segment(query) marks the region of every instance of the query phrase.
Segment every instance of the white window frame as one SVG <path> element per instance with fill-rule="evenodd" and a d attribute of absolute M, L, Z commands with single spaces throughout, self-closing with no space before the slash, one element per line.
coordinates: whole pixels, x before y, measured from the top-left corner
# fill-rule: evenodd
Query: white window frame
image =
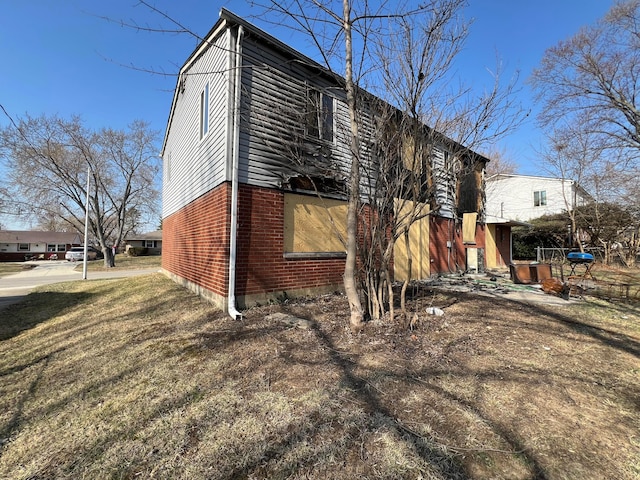
<path fill-rule="evenodd" d="M 200 95 L 200 120 L 199 124 L 200 128 L 200 139 L 202 140 L 207 134 L 209 130 L 209 83 L 207 82 L 205 86 Z"/>
<path fill-rule="evenodd" d="M 539 191 L 534 191 L 534 207 L 538 207 L 545 206 L 547 205 L 547 201 L 546 190 L 537 190 Z"/>

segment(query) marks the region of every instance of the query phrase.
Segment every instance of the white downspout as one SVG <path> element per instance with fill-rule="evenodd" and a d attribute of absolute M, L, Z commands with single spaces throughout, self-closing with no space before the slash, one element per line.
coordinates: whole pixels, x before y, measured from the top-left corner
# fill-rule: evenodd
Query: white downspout
<path fill-rule="evenodd" d="M 235 319 L 242 319 L 242 315 L 236 308 L 236 298 L 235 294 L 236 274 L 237 234 L 238 201 L 239 153 L 240 121 L 241 80 L 242 70 L 242 57 L 241 44 L 244 31 L 243 27 L 239 25 L 237 36 L 235 54 L 235 66 L 233 114 L 232 135 L 231 134 L 232 146 L 232 173 L 231 180 L 232 184 L 231 207 L 230 240 L 228 287 L 228 314 Z"/>

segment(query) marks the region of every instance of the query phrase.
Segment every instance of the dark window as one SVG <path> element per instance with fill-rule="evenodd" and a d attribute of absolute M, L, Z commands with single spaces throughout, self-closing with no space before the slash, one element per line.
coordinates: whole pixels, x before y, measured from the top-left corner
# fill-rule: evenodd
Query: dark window
<path fill-rule="evenodd" d="M 306 125 L 306 135 L 330 142 L 334 140 L 334 101 L 333 97 L 324 94 L 314 89 L 309 88 L 307 92 Z"/>
<path fill-rule="evenodd" d="M 538 207 L 539 206 L 543 206 L 547 205 L 546 191 L 535 191 L 534 194 L 534 206 Z"/>
<path fill-rule="evenodd" d="M 18 247 L 18 250 L 21 251 L 29 251 L 30 249 L 30 244 L 26 243 L 20 243 Z"/>

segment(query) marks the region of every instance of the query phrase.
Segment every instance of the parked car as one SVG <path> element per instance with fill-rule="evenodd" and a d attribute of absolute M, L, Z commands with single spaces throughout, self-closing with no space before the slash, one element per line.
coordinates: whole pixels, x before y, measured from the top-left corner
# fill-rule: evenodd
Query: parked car
<path fill-rule="evenodd" d="M 104 259 L 104 255 L 101 249 L 97 248 L 98 247 L 89 246 L 88 249 L 96 253 L 96 258 L 99 259 Z"/>
<path fill-rule="evenodd" d="M 73 247 L 65 253 L 65 259 L 68 261 L 84 261 L 84 247 Z M 98 257 L 96 251 L 91 247 L 87 247 L 87 260 L 94 260 Z"/>

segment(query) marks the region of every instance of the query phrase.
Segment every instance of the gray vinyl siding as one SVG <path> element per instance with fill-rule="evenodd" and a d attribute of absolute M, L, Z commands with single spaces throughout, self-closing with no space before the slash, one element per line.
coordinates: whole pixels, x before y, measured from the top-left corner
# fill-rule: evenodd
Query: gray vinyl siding
<path fill-rule="evenodd" d="M 335 79 L 304 63 L 304 57 L 291 57 L 291 53 L 277 49 L 262 38 L 248 32 L 242 40 L 241 93 L 239 149 L 239 183 L 269 188 L 286 188 L 291 177 L 306 175 L 317 177 L 331 177 L 347 182 L 351 162 L 349 117 L 342 87 L 337 89 Z M 200 56 L 192 61 L 184 72 L 187 80 L 184 92 L 177 95 L 173 107 L 173 114 L 163 152 L 164 167 L 163 184 L 163 217 L 172 214 L 231 177 L 232 88 L 235 78 L 232 55 L 236 48 L 236 29 L 226 28 Z M 334 114 L 333 141 L 322 141 L 305 136 L 305 111 L 308 87 L 334 98 Z M 435 188 L 435 202 L 440 205 L 439 216 L 454 217 L 457 185 L 451 166 L 445 164 L 443 150 L 437 148 L 433 156 L 432 171 Z M 200 141 L 200 93 L 209 81 L 209 133 Z M 364 198 L 374 190 L 376 168 L 369 168 L 370 158 L 361 156 L 362 193 Z M 374 134 L 373 120 L 371 112 L 360 112 L 362 119 L 360 130 L 363 153 L 369 148 Z"/>
<path fill-rule="evenodd" d="M 447 218 L 454 218 L 455 207 L 456 203 L 456 192 L 457 184 L 456 177 L 453 170 L 452 163 L 455 160 L 451 157 L 445 162 L 445 151 L 443 148 L 436 146 L 433 151 L 432 164 L 432 171 L 435 187 L 434 195 L 436 205 L 440 207 L 437 215 Z"/>
<path fill-rule="evenodd" d="M 299 151 L 294 148 L 304 136 L 304 119 L 300 115 L 305 109 L 307 85 L 335 98 L 337 93 L 330 83 L 314 72 L 300 66 L 300 62 L 286 58 L 262 43 L 257 43 L 253 37 L 246 37 L 243 43 L 243 61 L 242 92 L 239 182 L 270 188 L 280 188 L 293 176 L 303 173 L 330 171 L 336 176 L 346 178 L 349 160 L 348 145 L 343 145 L 344 139 L 340 134 L 338 125 L 349 120 L 343 116 L 346 110 L 339 104 L 344 101 L 338 97 L 334 102 L 334 142 L 308 142 L 308 149 L 322 144 L 331 154 L 328 158 L 314 157 L 307 155 L 300 156 Z"/>
<path fill-rule="evenodd" d="M 225 29 L 222 34 L 214 40 L 212 45 L 182 73 L 186 80 L 184 92 L 178 94 L 175 100 L 174 109 L 163 154 L 163 217 L 170 215 L 221 183 L 225 181 L 226 170 L 229 92 L 229 51 L 231 44 L 229 31 Z M 207 82 L 209 83 L 209 132 L 200 140 L 200 96 Z"/>

